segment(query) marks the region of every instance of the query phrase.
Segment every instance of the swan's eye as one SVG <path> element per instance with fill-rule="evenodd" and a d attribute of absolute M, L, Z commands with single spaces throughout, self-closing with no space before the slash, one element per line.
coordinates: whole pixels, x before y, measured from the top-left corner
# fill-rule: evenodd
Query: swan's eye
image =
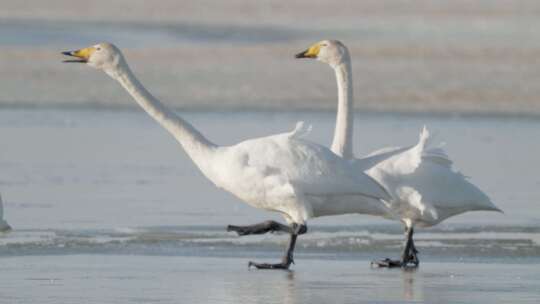
<path fill-rule="evenodd" d="M 97 47 L 96 50 L 99 51 L 102 49 L 99 47 Z"/>

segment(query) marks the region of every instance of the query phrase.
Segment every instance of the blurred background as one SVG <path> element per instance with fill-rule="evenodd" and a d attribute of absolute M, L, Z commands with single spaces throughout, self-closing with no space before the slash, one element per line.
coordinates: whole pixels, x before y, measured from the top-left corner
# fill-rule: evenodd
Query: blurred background
<path fill-rule="evenodd" d="M 540 2 L 533 0 L 510 1 L 506 0 L 408 0 L 329 1 L 313 0 L 267 1 L 234 0 L 222 1 L 181 1 L 105 0 L 83 1 L 52 0 L 48 1 L 0 1 L 0 106 L 132 107 L 133 103 L 116 85 L 99 72 L 89 72 L 86 68 L 62 65 L 60 51 L 77 48 L 103 41 L 113 42 L 124 50 L 131 65 L 147 87 L 168 104 L 183 109 L 334 109 L 336 99 L 334 74 L 328 67 L 314 62 L 295 60 L 292 56 L 316 41 L 332 38 L 341 40 L 351 49 L 357 109 L 377 111 L 488 113 L 537 115 L 540 111 L 540 17 Z"/>
<path fill-rule="evenodd" d="M 540 0 L 330 0 L 268 0 L 186 1 L 168 0 L 0 1 L 0 190 L 4 203 L 4 217 L 14 230 L 0 235 L 0 295 L 5 303 L 317 303 L 399 302 L 403 300 L 432 303 L 538 302 L 540 275 L 540 178 L 538 174 L 540 143 Z M 168 106 L 173 107 L 214 143 L 226 145 L 252 138 L 291 130 L 299 119 L 314 125 L 308 139 L 329 146 L 333 133 L 337 95 L 334 72 L 327 65 L 293 56 L 321 39 L 339 39 L 349 47 L 352 57 L 356 106 L 354 148 L 357 157 L 387 146 L 407 146 L 416 143 L 422 126 L 427 125 L 437 146 L 441 142 L 459 170 L 488 195 L 505 213 L 473 212 L 450 218 L 436 227 L 416 230 L 415 239 L 423 263 L 418 271 L 378 271 L 368 266 L 371 259 L 399 256 L 404 234 L 400 223 L 363 215 L 345 215 L 309 220 L 309 233 L 299 238 L 293 273 L 244 271 L 247 261 L 278 261 L 288 236 L 271 234 L 241 238 L 224 230 L 227 224 L 246 225 L 269 219 L 283 220 L 279 215 L 250 207 L 214 185 L 199 172 L 174 139 L 142 111 L 113 79 L 82 64 L 63 64 L 61 52 L 108 41 L 120 46 L 141 82 Z"/>

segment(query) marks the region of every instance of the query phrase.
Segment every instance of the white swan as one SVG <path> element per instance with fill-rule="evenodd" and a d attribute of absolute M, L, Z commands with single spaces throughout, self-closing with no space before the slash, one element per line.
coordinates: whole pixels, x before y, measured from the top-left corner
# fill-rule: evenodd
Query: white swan
<path fill-rule="evenodd" d="M 307 50 L 296 55 L 297 58 L 314 58 L 331 66 L 336 73 L 338 92 L 338 105 L 337 118 L 332 146 L 332 151 L 346 159 L 352 160 L 356 168 L 367 173 L 385 187 L 393 198 L 384 203 L 388 211 L 385 217 L 401 221 L 405 225 L 406 241 L 400 261 L 394 261 L 387 259 L 374 263 L 382 267 L 407 266 L 417 266 L 419 262 L 413 240 L 413 230 L 415 226 L 425 227 L 435 225 L 449 217 L 469 211 L 482 210 L 501 212 L 482 191 L 466 180 L 464 176 L 452 169 L 452 162 L 441 148 L 428 148 L 429 140 L 429 133 L 425 127 L 421 132 L 419 142 L 413 146 L 402 148 L 388 148 L 377 151 L 364 158 L 355 159 L 352 151 L 353 141 L 353 88 L 350 56 L 347 48 L 341 42 L 334 40 L 326 40 L 314 44 Z"/>
<path fill-rule="evenodd" d="M 11 230 L 11 228 L 4 218 L 3 209 L 3 203 L 1 195 L 0 196 L 0 232 L 5 232 Z"/>
<path fill-rule="evenodd" d="M 280 230 L 288 232 L 291 236 L 287 251 L 281 263 L 273 264 L 260 264 L 250 262 L 250 266 L 268 269 L 287 269 L 293 261 L 293 252 L 297 236 L 307 231 L 306 221 L 311 218 L 326 215 L 344 213 L 362 213 L 379 214 L 383 212 L 379 199 L 390 199 L 385 189 L 364 173 L 353 169 L 348 162 L 337 156 L 327 148 L 303 139 L 302 135 L 308 131 L 299 124 L 292 132 L 248 140 L 232 146 L 218 146 L 212 143 L 187 122 L 168 109 L 147 91 L 136 78 L 128 66 L 121 52 L 113 44 L 102 43 L 94 46 L 62 54 L 79 58 L 68 62 L 81 62 L 105 72 L 120 83 L 124 88 L 146 112 L 174 136 L 203 174 L 218 187 L 230 192 L 253 207 L 281 213 L 291 226 L 286 226 L 272 221 L 245 227 L 229 226 L 229 230 L 235 231 L 240 234 L 261 233 Z"/>

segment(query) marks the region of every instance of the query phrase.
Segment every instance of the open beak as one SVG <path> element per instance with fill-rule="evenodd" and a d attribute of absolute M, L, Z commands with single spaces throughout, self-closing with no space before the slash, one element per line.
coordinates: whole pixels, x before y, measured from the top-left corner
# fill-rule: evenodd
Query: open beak
<path fill-rule="evenodd" d="M 308 49 L 295 55 L 295 58 L 317 58 L 318 55 L 320 50 L 320 45 L 318 44 L 314 44 L 316 45 L 313 45 Z"/>
<path fill-rule="evenodd" d="M 90 48 L 86 48 L 74 51 L 66 51 L 61 53 L 64 55 L 74 57 L 78 58 L 79 59 L 74 59 L 64 60 L 63 62 L 71 63 L 75 62 L 76 63 L 87 63 L 89 58 L 95 50 L 93 47 L 88 47 Z"/>
<path fill-rule="evenodd" d="M 308 50 L 306 50 L 304 51 L 299 53 L 295 55 L 295 58 L 299 59 L 302 58 L 310 58 L 312 57 L 308 57 L 306 54 L 308 53 Z"/>

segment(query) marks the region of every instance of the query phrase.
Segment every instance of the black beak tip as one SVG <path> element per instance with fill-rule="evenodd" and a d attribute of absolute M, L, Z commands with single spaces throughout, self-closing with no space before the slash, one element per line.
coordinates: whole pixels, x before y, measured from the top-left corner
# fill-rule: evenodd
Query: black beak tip
<path fill-rule="evenodd" d="M 305 58 L 305 52 L 302 52 L 297 54 L 296 53 L 295 58 L 299 59 L 301 58 Z"/>
<path fill-rule="evenodd" d="M 72 52 L 70 51 L 65 51 L 61 53 L 64 55 L 69 56 L 73 55 L 72 54 Z"/>

